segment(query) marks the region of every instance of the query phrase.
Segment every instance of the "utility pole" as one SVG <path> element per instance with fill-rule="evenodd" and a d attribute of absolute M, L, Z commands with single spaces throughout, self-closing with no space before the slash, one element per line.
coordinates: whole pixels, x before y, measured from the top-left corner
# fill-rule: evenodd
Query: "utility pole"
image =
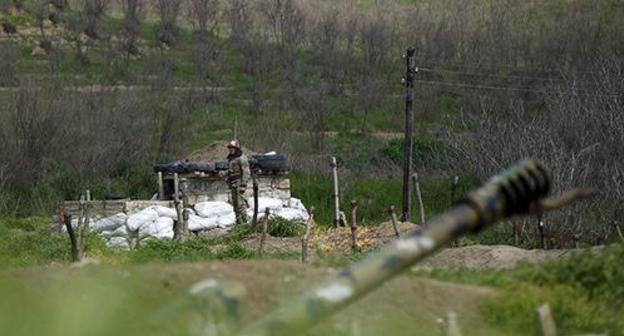
<path fill-rule="evenodd" d="M 415 48 L 409 47 L 403 57 L 406 63 L 406 69 L 405 76 L 402 78 L 402 82 L 406 89 L 405 104 L 405 127 L 404 150 L 404 163 L 403 186 L 403 206 L 402 221 L 410 221 L 410 205 L 411 195 L 410 180 L 412 173 L 413 139 L 412 141 L 413 131 L 413 116 L 414 86 L 414 79 L 418 69 L 415 65 L 415 61 L 414 57 L 415 53 Z"/>

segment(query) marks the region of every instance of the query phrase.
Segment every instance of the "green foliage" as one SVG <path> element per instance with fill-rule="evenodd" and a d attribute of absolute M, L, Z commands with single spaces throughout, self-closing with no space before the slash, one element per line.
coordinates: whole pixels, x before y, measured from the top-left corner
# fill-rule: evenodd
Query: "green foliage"
<path fill-rule="evenodd" d="M 142 263 L 158 261 L 163 262 L 197 261 L 213 259 L 215 257 L 212 251 L 211 245 L 208 240 L 200 239 L 189 239 L 185 241 L 171 240 L 163 240 L 153 239 L 146 242 L 136 249 L 130 252 L 130 262 L 137 263 Z"/>
<path fill-rule="evenodd" d="M 245 248 L 243 245 L 236 241 L 232 241 L 227 243 L 225 247 L 217 252 L 216 257 L 218 259 L 250 259 L 255 256 L 255 252 Z"/>
<path fill-rule="evenodd" d="M 598 252 L 590 250 L 559 262 L 546 263 L 543 267 L 526 267 L 518 269 L 515 273 L 518 278 L 534 283 L 540 286 L 551 286 L 559 284 L 566 285 L 577 289 L 587 294 L 590 299 L 599 299 L 619 308 L 624 308 L 624 271 L 622 264 L 624 260 L 624 245 L 618 244 L 607 247 L 602 251 Z"/>
<path fill-rule="evenodd" d="M 67 262 L 71 260 L 70 247 L 70 243 L 67 234 L 57 232 L 53 229 L 49 219 L 38 217 L 31 217 L 27 218 L 16 218 L 0 220 L 0 268 L 5 267 L 44 265 L 55 262 Z M 106 247 L 104 241 L 94 234 L 89 234 L 86 239 L 85 252 L 85 256 L 94 255 L 104 255 L 111 253 Z"/>
<path fill-rule="evenodd" d="M 484 315 L 491 324 L 500 328 L 507 334 L 527 334 L 527 326 L 536 326 L 535 309 L 546 302 L 551 306 L 558 330 L 563 334 L 588 333 L 604 332 L 613 335 L 624 335 L 624 304 L 621 299 L 624 292 L 624 272 L 621 266 L 624 259 L 624 245 L 619 244 L 605 248 L 602 252 L 589 251 L 560 260 L 538 265 L 524 265 L 509 271 L 454 269 L 448 270 L 440 269 L 416 271 L 415 276 L 425 276 L 446 281 L 459 282 L 474 285 L 494 286 L 500 289 L 500 294 L 484 304 Z"/>
<path fill-rule="evenodd" d="M 268 234 L 274 237 L 293 237 L 302 236 L 305 232 L 305 228 L 301 224 L 278 217 L 270 218 L 268 225 Z"/>

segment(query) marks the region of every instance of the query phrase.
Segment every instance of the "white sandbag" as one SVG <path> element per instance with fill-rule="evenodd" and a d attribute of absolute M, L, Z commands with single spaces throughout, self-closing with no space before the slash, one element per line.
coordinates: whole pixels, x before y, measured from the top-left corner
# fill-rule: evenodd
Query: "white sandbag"
<path fill-rule="evenodd" d="M 110 248 L 126 250 L 129 250 L 130 246 L 128 241 L 126 238 L 122 237 L 113 237 L 105 243 Z"/>
<path fill-rule="evenodd" d="M 125 225 L 123 225 L 114 230 L 103 231 L 98 234 L 105 239 L 109 239 L 113 237 L 122 237 L 127 238 L 129 235 L 127 229 Z"/>
<path fill-rule="evenodd" d="M 95 232 L 113 231 L 125 224 L 128 218 L 126 214 L 121 212 L 111 216 L 98 220 L 91 226 L 91 230 Z"/>
<path fill-rule="evenodd" d="M 127 226 L 130 231 L 135 231 L 139 230 L 142 226 L 147 225 L 155 221 L 159 216 L 157 212 L 151 207 L 142 210 L 134 214 L 129 216 L 127 222 Z"/>
<path fill-rule="evenodd" d="M 196 213 L 201 217 L 208 218 L 215 217 L 219 217 L 225 215 L 233 211 L 233 206 L 226 202 L 210 201 L 207 202 L 202 202 L 195 204 L 194 208 Z"/>
<path fill-rule="evenodd" d="M 191 231 L 196 231 L 209 230 L 218 227 L 218 217 L 204 218 L 190 213 L 188 221 L 188 229 Z"/>
<path fill-rule="evenodd" d="M 283 201 L 277 198 L 259 197 L 258 200 L 258 213 L 263 213 L 265 212 L 267 208 L 272 212 L 274 212 L 278 210 L 283 208 Z M 253 200 L 250 204 L 251 208 L 253 208 Z"/>
<path fill-rule="evenodd" d="M 167 207 L 159 206 L 152 206 L 151 208 L 155 210 L 158 214 L 159 217 L 166 217 L 170 218 L 174 220 L 177 220 L 177 212 L 175 209 Z"/>
<path fill-rule="evenodd" d="M 232 213 L 227 215 L 219 217 L 218 222 L 219 229 L 220 228 L 226 228 L 232 226 L 236 223 L 236 218 L 234 213 Z"/>
<path fill-rule="evenodd" d="M 307 214 L 307 210 L 301 200 L 296 198 L 291 197 L 287 202 L 286 207 L 300 210 L 305 211 Z"/>
<path fill-rule="evenodd" d="M 302 222 L 306 221 L 309 217 L 308 213 L 304 211 L 298 209 L 288 208 L 284 208 L 274 214 L 277 216 L 283 218 L 287 220 L 298 222 Z"/>
<path fill-rule="evenodd" d="M 139 229 L 139 238 L 141 239 L 145 237 L 154 237 L 160 239 L 172 239 L 174 235 L 173 227 L 174 223 L 173 219 L 166 217 L 159 217 L 154 221 L 145 225 L 141 226 Z"/>

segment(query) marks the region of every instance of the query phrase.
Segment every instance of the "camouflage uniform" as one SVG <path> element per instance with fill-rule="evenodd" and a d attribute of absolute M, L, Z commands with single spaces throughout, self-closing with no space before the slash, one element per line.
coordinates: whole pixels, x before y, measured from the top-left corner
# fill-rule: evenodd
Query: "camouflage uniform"
<path fill-rule="evenodd" d="M 249 178 L 250 174 L 249 162 L 246 156 L 239 150 L 236 154 L 230 155 L 228 157 L 229 164 L 227 181 L 230 189 L 232 205 L 236 215 L 236 222 L 238 225 L 247 221 L 247 216 L 246 211 L 247 207 L 247 202 L 244 196 Z"/>

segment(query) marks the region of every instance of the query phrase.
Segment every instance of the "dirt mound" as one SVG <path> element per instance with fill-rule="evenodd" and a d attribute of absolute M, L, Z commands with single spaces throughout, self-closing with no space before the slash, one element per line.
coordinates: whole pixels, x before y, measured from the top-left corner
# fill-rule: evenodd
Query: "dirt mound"
<path fill-rule="evenodd" d="M 215 141 L 201 149 L 195 151 L 188 155 L 184 160 L 184 161 L 192 163 L 198 163 L 203 164 L 218 161 L 226 160 L 229 152 L 227 148 L 227 141 Z M 243 146 L 243 151 L 247 156 L 252 155 L 257 153 Z"/>
<path fill-rule="evenodd" d="M 515 247 L 503 245 L 486 246 L 482 245 L 475 245 L 466 247 L 454 248 L 447 248 L 428 258 L 418 264 L 415 268 L 458 268 L 462 267 L 476 269 L 507 269 L 512 268 L 521 263 L 539 263 L 564 257 L 583 250 L 567 250 L 527 250 Z"/>

